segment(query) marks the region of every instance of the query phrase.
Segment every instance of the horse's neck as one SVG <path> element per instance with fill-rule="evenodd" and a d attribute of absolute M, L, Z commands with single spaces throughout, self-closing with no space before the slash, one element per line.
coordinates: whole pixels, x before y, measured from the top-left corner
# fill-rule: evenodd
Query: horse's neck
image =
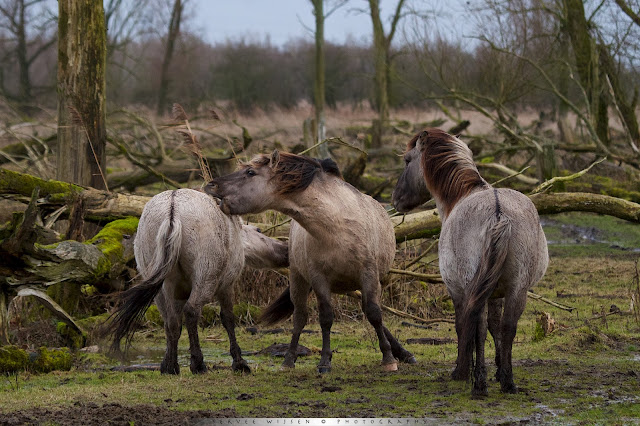
<path fill-rule="evenodd" d="M 288 215 L 297 222 L 310 234 L 316 238 L 321 239 L 331 238 L 340 218 L 346 214 L 345 209 L 348 205 L 345 199 L 351 196 L 342 185 L 332 179 L 328 179 L 323 182 L 315 182 L 302 192 L 286 196 L 278 210 Z"/>

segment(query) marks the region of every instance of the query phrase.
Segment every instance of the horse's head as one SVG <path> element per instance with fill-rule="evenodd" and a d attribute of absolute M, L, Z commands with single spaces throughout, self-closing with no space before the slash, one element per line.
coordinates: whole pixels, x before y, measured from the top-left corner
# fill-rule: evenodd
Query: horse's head
<path fill-rule="evenodd" d="M 259 155 L 249 162 L 240 166 L 239 170 L 231 174 L 214 179 L 205 186 L 205 192 L 220 200 L 220 208 L 227 214 L 238 215 L 252 213 L 257 213 L 270 209 L 274 209 L 292 194 L 305 190 L 319 173 L 323 172 L 340 177 L 340 172 L 335 162 L 329 159 L 321 160 L 288 153 L 280 153 L 276 150 L 270 155 Z"/>
<path fill-rule="evenodd" d="M 438 207 L 444 215 L 448 215 L 458 201 L 476 189 L 487 185 L 478 172 L 472 157 L 472 153 L 468 146 L 461 140 L 439 129 L 434 128 L 425 130 L 414 136 L 408 144 L 404 157 L 406 165 L 393 193 L 393 202 L 396 209 L 401 212 L 407 212 L 427 201 L 430 195 L 435 199 Z"/>
<path fill-rule="evenodd" d="M 227 175 L 215 178 L 205 186 L 204 191 L 213 197 L 219 199 L 219 205 L 222 211 L 227 214 L 238 215 L 261 212 L 270 208 L 270 203 L 273 195 L 276 191 L 272 179 L 275 167 L 279 160 L 279 154 L 277 150 L 270 155 L 260 155 L 254 158 L 249 162 L 241 165 L 237 171 Z"/>
<path fill-rule="evenodd" d="M 412 138 L 408 144 L 404 156 L 405 167 L 397 183 L 392 195 L 392 202 L 397 211 L 402 212 L 407 212 L 426 202 L 429 199 L 430 195 L 425 183 L 422 161 L 422 154 L 425 148 L 427 137 L 427 131 L 423 131 Z"/>

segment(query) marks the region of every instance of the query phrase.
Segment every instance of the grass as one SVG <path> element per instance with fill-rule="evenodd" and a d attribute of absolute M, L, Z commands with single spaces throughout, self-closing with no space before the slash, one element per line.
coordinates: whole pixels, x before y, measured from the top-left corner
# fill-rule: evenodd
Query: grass
<path fill-rule="evenodd" d="M 488 398 L 479 400 L 471 399 L 470 384 L 449 380 L 456 356 L 456 344 L 434 346 L 405 344 L 418 360 L 418 365 L 401 365 L 396 373 L 383 372 L 379 365 L 381 358 L 373 330 L 366 321 L 342 319 L 333 326 L 333 371 L 323 376 L 316 372 L 321 338 L 317 322 L 313 318 L 299 342 L 313 351 L 309 357 L 300 357 L 294 370 L 280 371 L 282 359 L 253 353 L 245 356 L 254 372 L 245 376 L 232 373 L 225 330 L 218 326 L 200 330 L 203 349 L 210 370 L 207 374 L 195 376 L 189 372 L 186 331 L 180 341 L 182 375 L 167 377 L 151 371 L 123 372 L 111 371 L 103 356 L 89 356 L 72 371 L 43 374 L 22 373 L 0 379 L 0 417 L 18 411 L 29 413 L 41 406 L 49 410 L 70 410 L 79 404 L 117 404 L 143 411 L 148 404 L 182 412 L 204 411 L 205 415 L 231 415 L 240 417 L 428 417 L 442 422 L 501 423 L 528 422 L 536 423 L 625 424 L 640 421 L 640 323 L 629 313 L 638 254 L 602 243 L 553 245 L 550 266 L 545 276 L 533 290 L 538 294 L 576 308 L 572 313 L 531 299 L 519 324 L 513 355 L 515 380 L 521 391 L 514 395 L 503 395 L 493 377 L 495 370 L 493 341 L 487 340 L 487 358 L 490 381 Z M 597 228 L 604 236 L 619 235 L 621 247 L 632 247 L 640 231 L 614 219 L 591 215 L 561 216 L 544 228 L 551 241 L 554 232 L 563 237 L 562 224 L 583 228 Z M 403 326 L 399 319 L 386 314 L 386 324 L 403 344 L 409 338 L 429 337 L 456 338 L 452 324 L 442 323 L 426 329 Z M 237 327 L 238 340 L 244 351 L 255 352 L 274 343 L 289 343 L 289 333 L 252 335 L 242 327 Z M 163 332 L 157 330 L 135 336 L 134 347 L 143 350 L 143 358 L 135 362 L 157 362 L 164 345 Z M 556 324 L 556 331 L 534 342 L 537 318 L 544 312 L 550 313 Z M 597 317 L 612 310 L 621 312 L 602 317 Z M 282 327 L 290 331 L 291 323 L 285 322 Z"/>
<path fill-rule="evenodd" d="M 546 422 L 626 423 L 640 418 L 640 325 L 629 315 L 612 315 L 605 319 L 589 319 L 614 304 L 624 310 L 628 309 L 634 260 L 627 257 L 554 258 L 547 274 L 535 289 L 541 295 L 555 299 L 563 293 L 561 302 L 576 307 L 572 314 L 531 299 L 520 322 L 514 350 L 514 375 L 521 392 L 515 395 L 502 395 L 495 380 L 490 382 L 488 399 L 476 400 L 471 399 L 469 384 L 451 381 L 449 375 L 455 363 L 456 347 L 453 343 L 440 346 L 405 345 L 419 360 L 418 365 L 401 365 L 397 373 L 382 373 L 375 335 L 370 326 L 364 321 L 342 321 L 335 325 L 331 343 L 334 349 L 333 372 L 320 376 L 316 371 L 321 341 L 318 324 L 309 325 L 310 334 L 302 334 L 301 343 L 313 350 L 312 356 L 299 358 L 296 369 L 280 372 L 281 359 L 263 355 L 246 355 L 254 372 L 247 377 L 231 373 L 225 332 L 220 326 L 202 330 L 203 347 L 212 371 L 196 377 L 188 371 L 186 356 L 181 358 L 182 374 L 177 377 L 146 371 L 122 373 L 95 366 L 63 372 L 35 375 L 23 373 L 0 381 L 0 413 L 42 407 L 62 409 L 75 403 L 115 403 L 131 406 L 146 404 L 165 406 L 173 410 L 204 410 L 233 412 L 240 417 L 428 417 L 442 420 L 482 423 L 529 421 Z M 402 342 L 411 337 L 456 337 L 451 324 L 434 325 L 432 329 L 408 328 L 387 315 L 387 323 Z M 239 344 L 246 351 L 255 351 L 275 343 L 288 343 L 289 333 L 252 335 L 243 329 L 238 329 Z M 536 316 L 543 311 L 550 312 L 558 325 L 557 331 L 538 342 L 532 342 Z M 163 335 L 157 331 L 135 340 L 138 347 L 163 348 Z M 487 360 L 493 359 L 493 345 L 490 339 L 487 343 Z M 223 342 L 203 340 L 206 336 L 223 337 Z M 189 345 L 184 335 L 180 344 L 183 350 Z M 489 375 L 495 371 L 490 361 Z"/>

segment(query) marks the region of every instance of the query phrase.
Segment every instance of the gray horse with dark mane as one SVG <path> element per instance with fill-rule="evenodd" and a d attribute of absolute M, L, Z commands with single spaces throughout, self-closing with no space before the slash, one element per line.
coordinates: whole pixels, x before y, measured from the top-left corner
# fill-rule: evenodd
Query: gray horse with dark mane
<path fill-rule="evenodd" d="M 528 291 L 545 273 L 549 261 L 546 239 L 540 224 L 537 210 L 528 197 L 514 190 L 494 188 L 481 177 L 473 161 L 470 149 L 461 140 L 438 129 L 426 129 L 412 138 L 403 157 L 406 165 L 393 194 L 394 207 L 401 212 L 407 212 L 426 202 L 430 194 L 435 200 L 442 222 L 439 244 L 439 261 L 441 274 L 454 304 L 458 339 L 458 359 L 452 378 L 467 381 L 473 364 L 474 347 L 476 358 L 473 373 L 473 394 L 478 396 L 487 395 L 486 370 L 484 356 L 484 347 L 488 328 L 495 341 L 497 377 L 504 393 L 515 393 L 517 389 L 513 381 L 512 364 L 512 346 L 519 319 L 524 310 Z"/>

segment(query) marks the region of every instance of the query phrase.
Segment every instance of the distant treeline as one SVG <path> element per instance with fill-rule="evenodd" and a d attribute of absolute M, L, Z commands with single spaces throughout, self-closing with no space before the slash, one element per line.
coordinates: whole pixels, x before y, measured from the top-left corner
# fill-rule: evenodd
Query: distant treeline
<path fill-rule="evenodd" d="M 314 44 L 306 41 L 293 41 L 280 48 L 267 42 L 247 41 L 232 41 L 224 44 L 210 45 L 194 34 L 182 33 L 170 69 L 169 101 L 180 103 L 192 110 L 203 104 L 228 101 L 240 111 L 246 113 L 256 108 L 267 109 L 274 106 L 286 109 L 296 106 L 302 100 L 313 101 L 313 78 Z M 446 79 L 446 86 L 492 98 L 497 93 L 507 93 L 509 97 L 500 100 L 506 105 L 553 109 L 558 99 L 549 95 L 539 74 L 521 61 L 506 63 L 503 55 L 480 43 L 470 50 L 458 43 L 441 40 L 430 44 L 395 48 L 393 65 L 390 71 L 390 102 L 392 107 L 415 106 L 428 106 L 443 93 L 441 81 Z M 109 45 L 107 73 L 107 101 L 110 108 L 128 105 L 145 105 L 153 108 L 157 101 L 163 46 L 159 38 L 150 38 L 145 41 L 132 41 L 119 46 Z M 341 103 L 356 107 L 373 102 L 373 85 L 374 69 L 372 47 L 354 44 L 339 45 L 327 42 L 325 46 L 326 64 L 326 101 L 329 108 Z M 33 104 L 55 108 L 56 47 L 52 44 L 30 69 L 33 88 Z M 7 99 L 18 97 L 19 77 L 17 64 L 7 60 L 0 68 L 0 81 Z M 541 46 L 538 59 L 552 77 L 562 72 L 559 64 L 548 60 L 550 53 Z M 638 71 L 622 71 L 622 80 L 631 90 Z M 36 40 L 29 49 L 40 48 Z M 580 98 L 578 90 L 571 97 Z M 537 52 L 529 52 L 535 58 Z M 513 85 L 508 91 L 505 85 Z"/>

